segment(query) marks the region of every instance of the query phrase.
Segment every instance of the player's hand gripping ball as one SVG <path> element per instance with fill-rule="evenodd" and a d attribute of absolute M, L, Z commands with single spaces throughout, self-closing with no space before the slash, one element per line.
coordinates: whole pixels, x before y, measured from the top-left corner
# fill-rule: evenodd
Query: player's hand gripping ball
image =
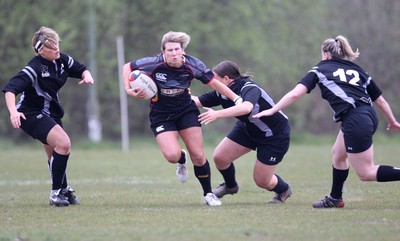
<path fill-rule="evenodd" d="M 154 98 L 157 94 L 157 86 L 154 81 L 146 72 L 138 70 L 133 70 L 129 76 L 129 83 L 132 89 L 138 87 L 144 90 L 145 92 L 145 99 L 150 99 Z"/>

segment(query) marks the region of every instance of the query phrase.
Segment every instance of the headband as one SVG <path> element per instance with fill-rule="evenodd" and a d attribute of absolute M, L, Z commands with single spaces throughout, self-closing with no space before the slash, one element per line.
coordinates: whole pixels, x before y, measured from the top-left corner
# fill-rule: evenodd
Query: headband
<path fill-rule="evenodd" d="M 39 50 L 43 48 L 44 44 L 39 40 L 38 41 L 35 45 L 34 48 L 36 52 L 37 54 Z"/>

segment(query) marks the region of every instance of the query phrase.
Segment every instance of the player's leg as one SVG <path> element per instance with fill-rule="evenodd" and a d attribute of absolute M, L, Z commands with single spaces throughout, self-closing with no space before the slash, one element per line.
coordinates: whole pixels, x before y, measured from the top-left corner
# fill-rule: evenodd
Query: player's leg
<path fill-rule="evenodd" d="M 291 196 L 292 192 L 290 185 L 286 182 L 278 175 L 275 172 L 277 166 L 283 159 L 289 148 L 290 138 L 290 130 L 288 126 L 279 134 L 270 139 L 266 142 L 260 140 L 257 149 L 257 158 L 256 162 L 254 166 L 253 175 L 254 180 L 257 186 L 266 190 L 275 192 L 275 194 L 271 200 L 267 203 L 283 203 Z"/>
<path fill-rule="evenodd" d="M 222 204 L 217 197 L 212 193 L 211 182 L 211 171 L 209 163 L 205 155 L 203 147 L 203 139 L 201 127 L 194 126 L 179 131 L 182 139 L 186 146 L 194 166 L 194 173 L 201 185 L 203 190 L 204 200 L 206 204 L 212 206 L 217 206 Z"/>
<path fill-rule="evenodd" d="M 67 175 L 65 171 L 64 177 L 62 183 L 62 192 L 63 194 L 67 199 L 70 205 L 79 205 L 80 203 L 79 199 L 77 197 L 74 193 L 75 192 L 69 185 L 68 187 Z M 50 168 L 50 160 L 52 156 L 54 149 L 53 147 L 47 144 L 43 144 L 44 149 L 46 154 L 48 158 L 47 160 L 48 164 L 48 168 L 51 174 L 52 172 Z"/>
<path fill-rule="evenodd" d="M 342 197 L 345 182 L 348 176 L 349 170 L 349 165 L 347 159 L 347 154 L 344 142 L 343 132 L 340 130 L 331 151 L 332 157 L 332 181 L 330 195 L 320 200 L 313 203 L 312 206 L 315 208 L 332 208 L 336 207 L 343 208 L 344 204 Z"/>
<path fill-rule="evenodd" d="M 348 153 L 348 157 L 351 164 L 358 176 L 361 181 L 376 181 L 381 182 L 400 181 L 400 169 L 392 166 L 384 165 L 375 165 L 373 159 L 373 144 L 371 147 L 365 151 L 360 153 Z"/>
<path fill-rule="evenodd" d="M 57 124 L 50 130 L 47 136 L 47 141 L 48 145 L 52 147 L 53 151 L 50 157 L 49 162 L 49 168 L 51 172 L 52 182 L 52 190 L 50 194 L 50 203 L 59 206 L 65 206 L 69 205 L 67 198 L 63 195 L 62 190 L 62 185 L 64 180 L 71 147 L 70 138 L 60 125 Z"/>
<path fill-rule="evenodd" d="M 161 151 L 165 158 L 169 163 L 176 164 L 176 175 L 179 181 L 183 183 L 186 181 L 188 175 L 187 164 L 187 156 L 186 151 L 182 150 L 178 140 L 179 135 L 178 131 L 168 131 L 160 133 L 156 136 L 156 140 L 159 146 Z"/>
<path fill-rule="evenodd" d="M 285 203 L 286 199 L 290 197 L 292 193 L 290 185 L 283 180 L 279 175 L 275 174 L 275 172 L 277 165 L 269 165 L 265 164 L 258 160 L 256 160 L 253 171 L 253 178 L 257 186 L 266 190 L 275 192 L 275 194 L 271 200 L 267 203 Z"/>
<path fill-rule="evenodd" d="M 237 159 L 247 153 L 251 151 L 252 149 L 243 146 L 237 143 L 226 137 L 217 145 L 214 151 L 213 158 L 216 166 L 219 171 L 223 177 L 224 183 L 221 184 L 216 188 L 212 190 L 215 195 L 220 198 L 227 194 L 231 194 L 232 195 L 237 193 L 239 189 L 239 185 L 236 181 L 235 172 L 235 167 L 233 161 Z"/>
<path fill-rule="evenodd" d="M 347 160 L 347 154 L 344 142 L 343 132 L 340 130 L 338 134 L 335 142 L 332 148 L 331 155 L 332 153 L 332 185 L 330 195 L 333 198 L 337 199 L 341 199 L 343 194 L 344 184 L 348 176 L 349 170 L 349 164 Z"/>
<path fill-rule="evenodd" d="M 378 118 L 374 109 L 369 106 L 364 107 L 355 108 L 351 116 L 345 119 L 342 129 L 344 134 L 344 138 L 349 161 L 355 170 L 359 178 L 363 181 L 376 181 L 383 182 L 400 180 L 400 170 L 391 166 L 377 165 L 374 164 L 373 155 L 374 157 L 373 148 L 373 137 L 378 125 Z"/>
<path fill-rule="evenodd" d="M 181 151 L 181 147 L 178 141 L 179 135 L 178 131 L 167 131 L 161 133 L 156 136 L 156 140 L 161 151 L 165 159 L 169 162 L 173 164 L 177 164 L 180 159 L 182 155 Z"/>

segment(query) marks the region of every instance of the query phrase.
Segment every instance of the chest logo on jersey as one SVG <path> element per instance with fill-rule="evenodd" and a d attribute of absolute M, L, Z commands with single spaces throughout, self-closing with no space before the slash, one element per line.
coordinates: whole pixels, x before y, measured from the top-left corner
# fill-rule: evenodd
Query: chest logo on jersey
<path fill-rule="evenodd" d="M 64 70 L 64 64 L 63 63 L 61 64 L 60 73 L 63 74 Z"/>
<path fill-rule="evenodd" d="M 185 89 L 161 89 L 161 91 L 162 95 L 167 96 L 175 96 L 180 94 L 184 92 Z"/>
<path fill-rule="evenodd" d="M 165 73 L 156 73 L 155 76 L 156 80 L 162 82 L 166 82 L 167 80 L 167 74 Z"/>
<path fill-rule="evenodd" d="M 48 68 L 49 67 L 45 65 L 41 65 L 41 76 L 44 77 L 49 77 L 50 75 Z"/>

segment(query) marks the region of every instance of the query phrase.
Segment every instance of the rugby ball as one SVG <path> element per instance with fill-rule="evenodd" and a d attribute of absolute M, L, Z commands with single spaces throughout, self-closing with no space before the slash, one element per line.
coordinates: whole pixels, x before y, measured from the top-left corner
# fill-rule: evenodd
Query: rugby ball
<path fill-rule="evenodd" d="M 151 99 L 157 95 L 157 86 L 154 81 L 146 72 L 139 70 L 135 70 L 130 73 L 129 78 L 129 83 L 132 89 L 138 87 L 145 90 L 145 99 Z"/>

